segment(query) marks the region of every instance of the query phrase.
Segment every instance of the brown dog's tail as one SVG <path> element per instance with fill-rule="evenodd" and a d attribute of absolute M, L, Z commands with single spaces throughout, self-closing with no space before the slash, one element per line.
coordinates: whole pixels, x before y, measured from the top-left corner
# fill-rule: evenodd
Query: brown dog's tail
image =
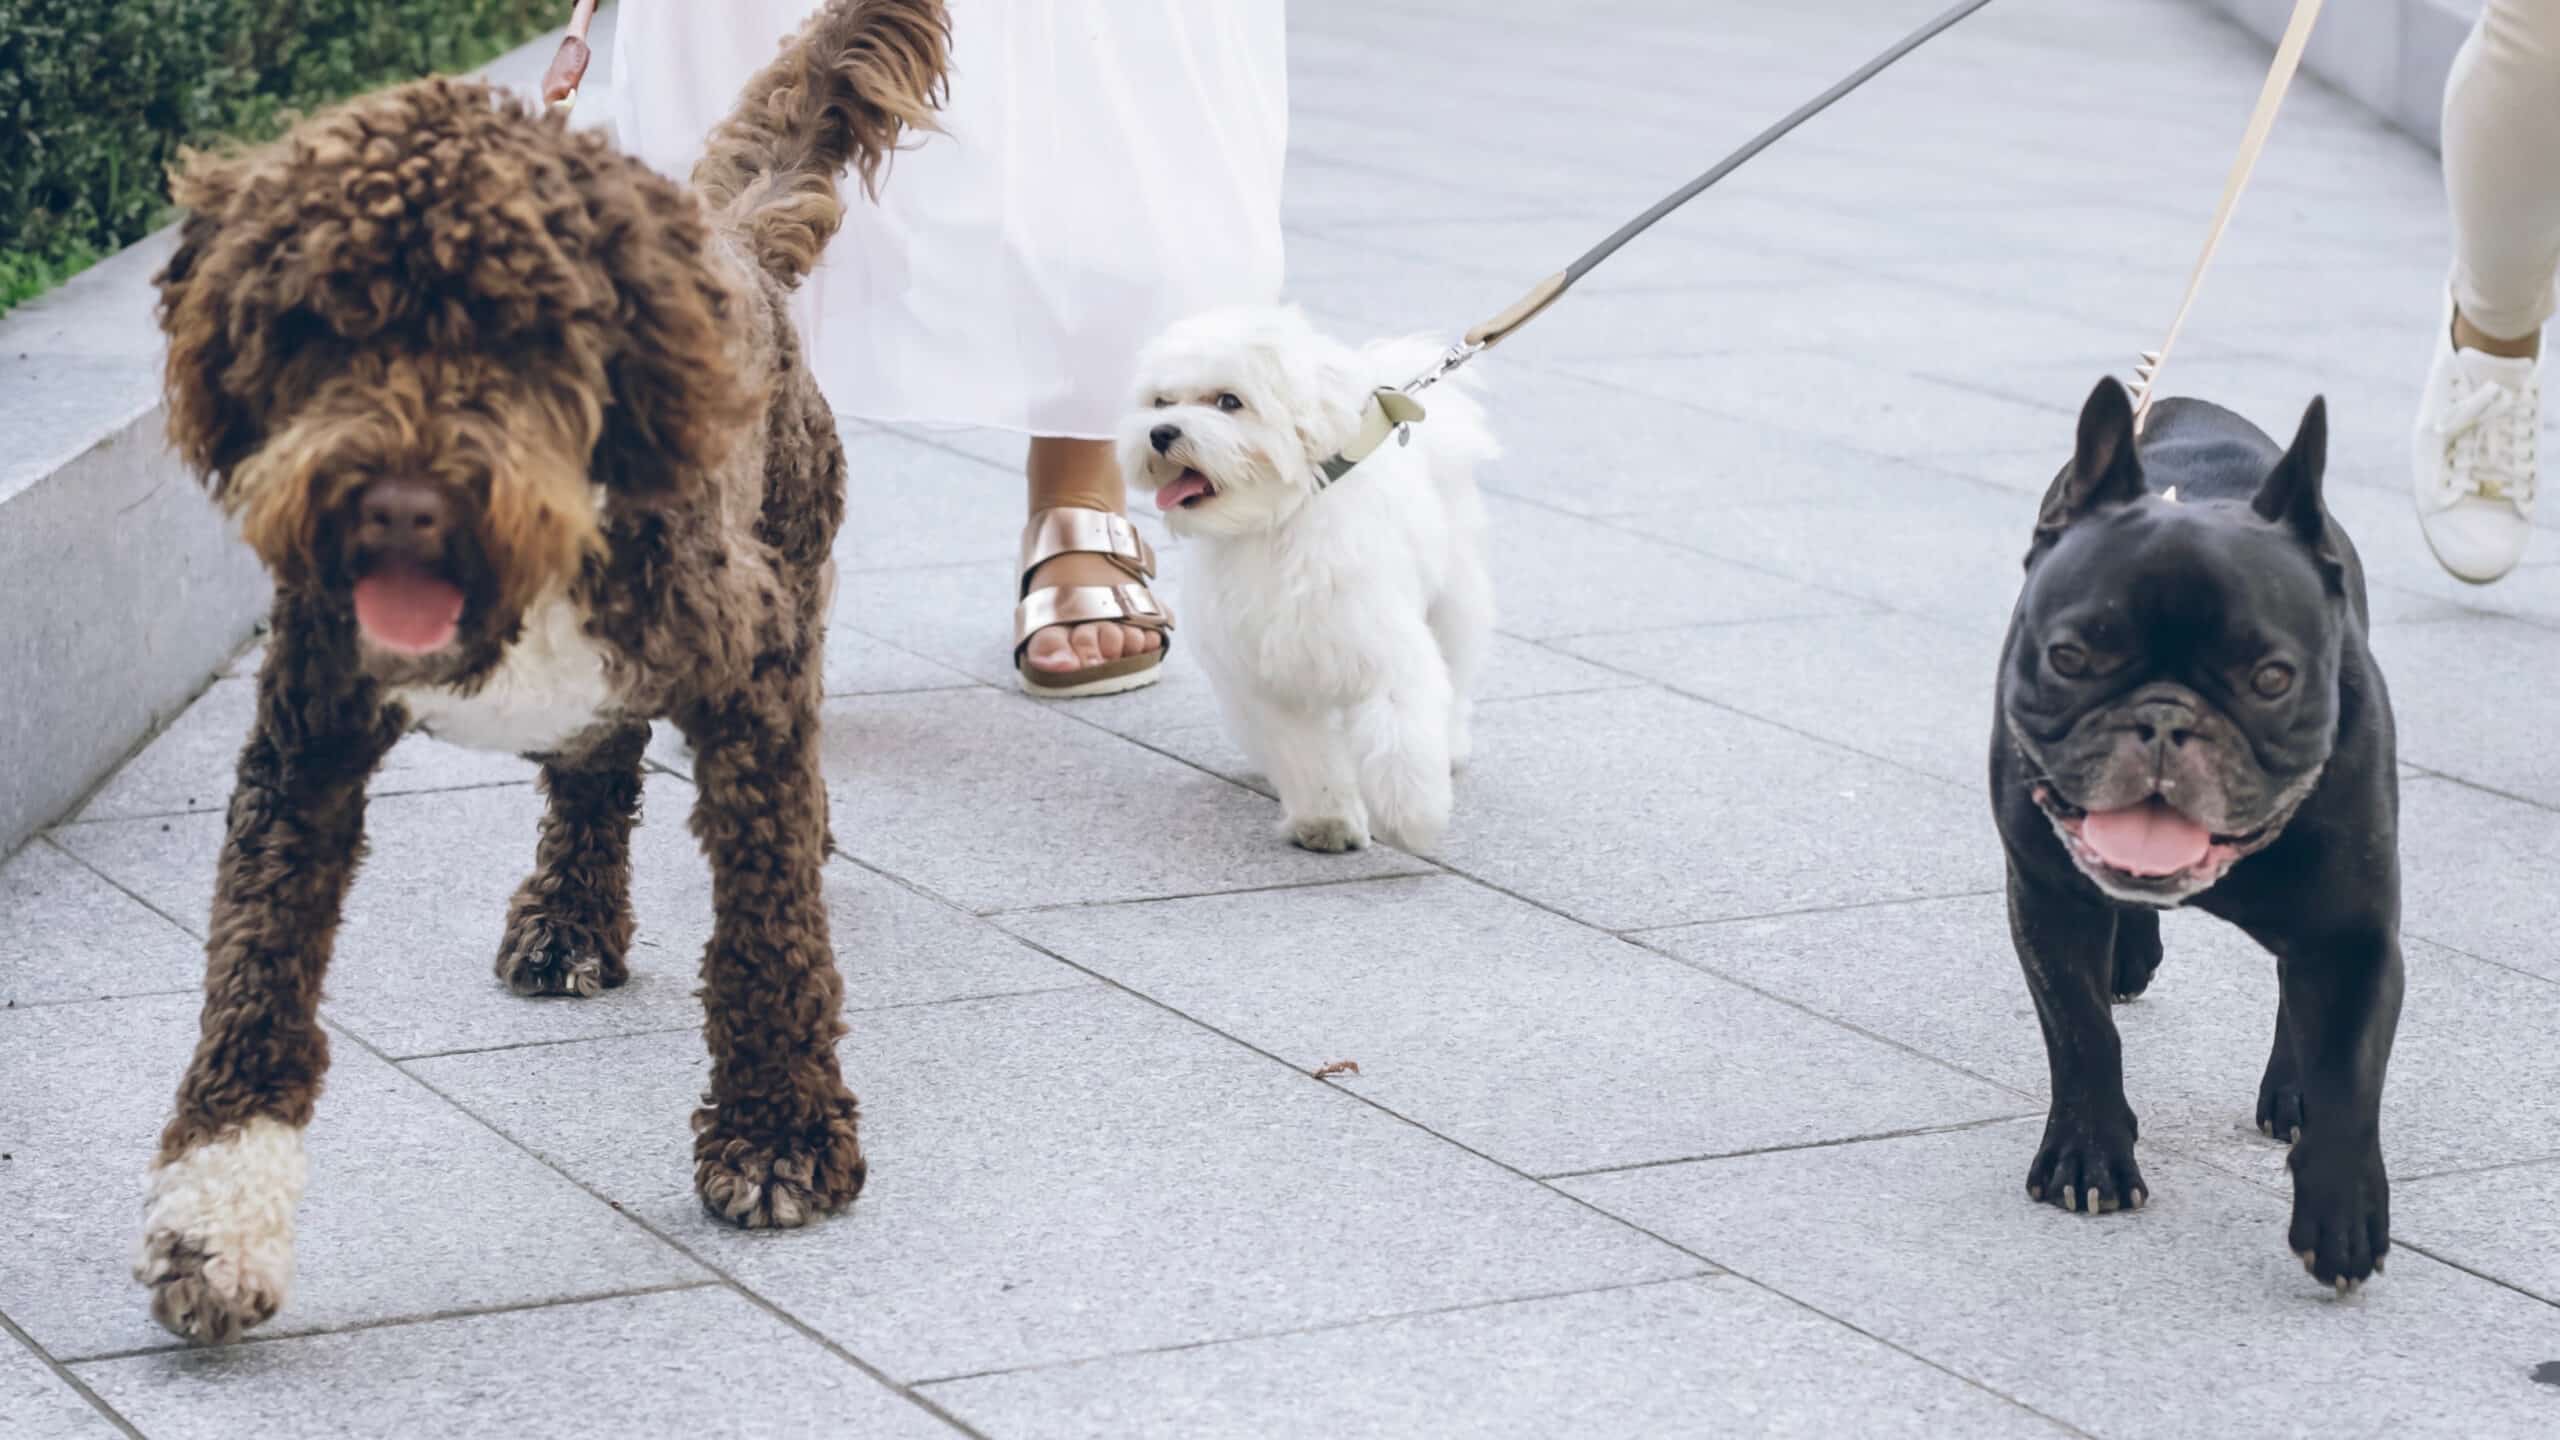
<path fill-rule="evenodd" d="M 944 94 L 949 28 L 943 0 L 830 0 L 745 88 L 734 111 L 715 128 L 691 179 L 718 217 L 744 237 L 765 270 L 788 286 L 805 277 L 841 224 L 844 206 L 838 183 L 848 167 L 859 173 L 865 193 L 872 194 L 905 129 L 929 129 Z"/>

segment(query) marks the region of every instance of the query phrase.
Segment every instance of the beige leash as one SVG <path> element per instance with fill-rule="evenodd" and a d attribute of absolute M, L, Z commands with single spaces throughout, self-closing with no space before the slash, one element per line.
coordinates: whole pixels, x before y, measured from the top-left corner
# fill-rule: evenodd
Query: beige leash
<path fill-rule="evenodd" d="M 2186 321 L 2239 198 L 2249 182 L 2323 4 L 2323 0 L 2297 0 L 2289 24 L 2279 44 L 2225 184 L 2213 222 L 2189 276 L 2187 285 L 2163 343 L 2157 350 L 2143 352 L 2135 373 L 2134 426 L 2139 435 L 2158 387 L 2158 377 Z"/>
<path fill-rule="evenodd" d="M 594 16 L 596 0 L 576 0 L 569 26 L 559 49 L 544 75 L 540 94 L 550 114 L 565 119 L 573 108 L 592 53 L 586 38 Z"/>

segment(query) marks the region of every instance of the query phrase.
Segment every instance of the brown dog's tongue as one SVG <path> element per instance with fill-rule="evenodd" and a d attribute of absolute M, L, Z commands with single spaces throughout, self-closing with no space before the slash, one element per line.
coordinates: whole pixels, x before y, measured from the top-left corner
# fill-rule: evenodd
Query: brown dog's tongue
<path fill-rule="evenodd" d="M 2156 798 L 2135 806 L 2089 814 L 2082 823 L 2081 838 L 2107 865 L 2133 876 L 2154 877 L 2177 874 L 2204 860 L 2212 837 L 2203 827 Z"/>
<path fill-rule="evenodd" d="M 426 655 L 442 649 L 453 640 L 466 599 L 460 589 L 452 583 L 413 569 L 397 568 L 370 574 L 356 583 L 353 594 L 357 620 L 366 637 L 382 647 L 401 654 Z"/>

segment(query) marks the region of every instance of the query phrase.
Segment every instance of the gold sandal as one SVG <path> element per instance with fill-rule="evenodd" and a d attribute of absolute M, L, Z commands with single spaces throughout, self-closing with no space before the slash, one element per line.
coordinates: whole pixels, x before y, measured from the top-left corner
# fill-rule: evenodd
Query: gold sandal
<path fill-rule="evenodd" d="M 1156 570 L 1153 550 L 1124 515 L 1080 507 L 1057 507 L 1033 513 L 1026 527 L 1021 547 L 1021 592 L 1014 620 L 1014 661 L 1023 692 L 1045 699 L 1118 694 L 1157 682 L 1170 647 L 1174 618 L 1146 586 Z M 1047 672 L 1026 663 L 1031 637 L 1046 627 L 1108 621 L 1157 632 L 1162 641 L 1157 649 L 1069 671 Z M 1126 583 L 1104 586 L 1055 586 L 1031 589 L 1032 574 L 1046 561 L 1064 553 L 1097 553 L 1130 578 Z"/>

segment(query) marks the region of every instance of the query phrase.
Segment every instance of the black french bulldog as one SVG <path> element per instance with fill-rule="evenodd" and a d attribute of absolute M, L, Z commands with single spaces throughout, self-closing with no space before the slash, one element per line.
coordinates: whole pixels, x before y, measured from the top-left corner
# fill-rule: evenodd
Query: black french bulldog
<path fill-rule="evenodd" d="M 2160 401 L 2137 439 L 2128 393 L 2109 378 L 2086 401 L 2074 455 L 2044 497 L 2001 664 L 1990 763 L 1992 802 L 2007 855 L 2011 933 L 2046 1036 L 2052 1091 L 2048 1123 L 2026 1181 L 2031 1197 L 2092 1213 L 2139 1206 L 2146 1197 L 2110 1002 L 2141 994 L 2162 957 L 2157 911 L 2191 903 L 2236 925 L 2277 957 L 2282 999 L 2256 1109 L 2261 1131 L 2293 1142 L 2291 1248 L 2314 1276 L 2343 1290 L 2379 1271 L 2388 1248 L 2388 1184 L 2379 1143 L 2379 1102 L 2402 999 L 2394 723 L 2383 679 L 2367 647 L 2368 605 L 2359 558 L 2324 506 L 2325 402 L 2314 398 L 2287 449 L 2234 413 L 2194 399 Z"/>

